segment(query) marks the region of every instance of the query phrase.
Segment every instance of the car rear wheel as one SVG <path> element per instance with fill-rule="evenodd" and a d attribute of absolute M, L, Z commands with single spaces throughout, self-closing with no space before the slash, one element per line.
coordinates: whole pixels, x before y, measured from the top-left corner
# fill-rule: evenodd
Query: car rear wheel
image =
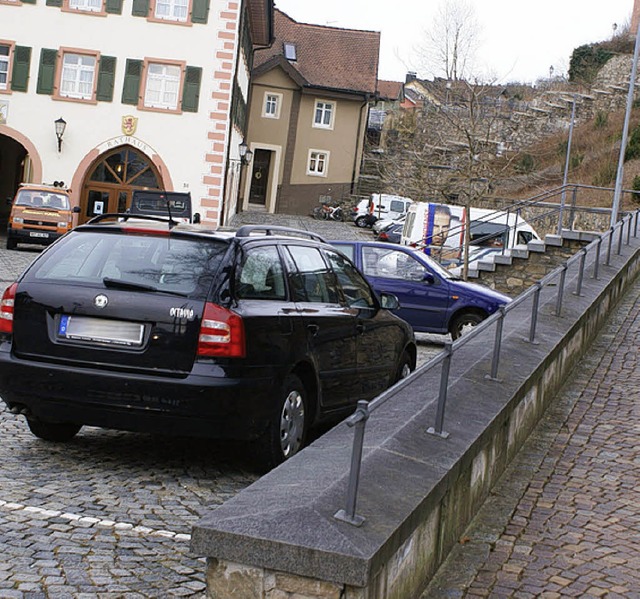
<path fill-rule="evenodd" d="M 454 319 L 450 327 L 450 331 L 453 341 L 459 338 L 476 326 L 484 319 L 480 314 L 470 312 L 461 314 Z"/>
<path fill-rule="evenodd" d="M 27 422 L 30 430 L 35 436 L 44 440 L 56 442 L 63 442 L 71 440 L 80 430 L 81 425 L 73 423 L 55 423 L 28 418 Z"/>
<path fill-rule="evenodd" d="M 355 219 L 355 225 L 360 228 L 365 228 L 368 226 L 367 219 L 364 215 Z"/>
<path fill-rule="evenodd" d="M 303 448 L 306 438 L 308 423 L 307 394 L 303 384 L 296 375 L 288 375 L 285 380 L 280 392 L 278 401 L 267 430 L 258 442 L 256 454 L 260 465 L 267 470 L 271 469 L 293 456 Z"/>

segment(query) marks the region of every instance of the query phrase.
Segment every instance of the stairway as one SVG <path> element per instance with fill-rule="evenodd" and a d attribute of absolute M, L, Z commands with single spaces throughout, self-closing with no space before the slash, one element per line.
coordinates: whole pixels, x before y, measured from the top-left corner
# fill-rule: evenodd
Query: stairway
<path fill-rule="evenodd" d="M 582 248 L 598 237 L 598 233 L 582 231 L 563 230 L 561 235 L 546 235 L 543 240 L 533 240 L 525 245 L 519 245 L 511 249 L 486 255 L 470 263 L 467 278 L 469 282 L 477 282 L 507 294 L 513 297 L 517 296 L 578 252 Z"/>

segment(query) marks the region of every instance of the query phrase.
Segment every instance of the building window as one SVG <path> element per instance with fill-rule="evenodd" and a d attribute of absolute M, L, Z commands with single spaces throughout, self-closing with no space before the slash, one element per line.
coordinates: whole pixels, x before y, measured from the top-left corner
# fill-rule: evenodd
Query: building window
<path fill-rule="evenodd" d="M 76 10 L 91 12 L 102 12 L 103 8 L 102 4 L 102 0 L 69 0 L 68 8 Z"/>
<path fill-rule="evenodd" d="M 0 90 L 8 90 L 9 78 L 10 50 L 11 50 L 10 46 L 5 44 L 0 44 Z"/>
<path fill-rule="evenodd" d="M 181 67 L 177 65 L 154 63 L 148 63 L 147 67 L 145 91 L 144 96 L 144 107 L 165 109 L 170 110 L 177 110 L 180 91 L 181 75 Z"/>
<path fill-rule="evenodd" d="M 316 101 L 314 115 L 314 127 L 332 129 L 335 109 L 335 102 Z"/>
<path fill-rule="evenodd" d="M 282 100 L 282 95 L 274 93 L 266 92 L 264 98 L 263 117 L 270 118 L 278 119 L 280 115 L 280 108 Z"/>
<path fill-rule="evenodd" d="M 309 158 L 307 172 L 308 175 L 319 176 L 326 176 L 328 167 L 329 152 L 314 150 L 309 150 Z"/>
<path fill-rule="evenodd" d="M 65 53 L 63 57 L 60 90 L 60 96 L 70 98 L 86 100 L 91 100 L 93 96 L 96 66 L 96 56 L 71 53 Z"/>
<path fill-rule="evenodd" d="M 287 42 L 284 42 L 283 46 L 284 48 L 284 54 L 286 59 L 290 61 L 297 61 L 297 49 L 295 44 Z"/>
<path fill-rule="evenodd" d="M 158 19 L 180 22 L 187 22 L 188 16 L 189 0 L 156 0 L 154 16 Z"/>

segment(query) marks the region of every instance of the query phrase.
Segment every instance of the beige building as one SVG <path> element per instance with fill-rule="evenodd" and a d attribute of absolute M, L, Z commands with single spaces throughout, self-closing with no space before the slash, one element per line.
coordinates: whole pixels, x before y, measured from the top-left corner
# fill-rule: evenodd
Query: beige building
<path fill-rule="evenodd" d="M 359 174 L 369 108 L 375 100 L 380 36 L 378 32 L 343 29 L 298 23 L 277 9 L 274 22 L 275 40 L 271 47 L 256 52 L 252 71 L 247 139 L 253 158 L 250 166 L 246 171 L 241 193 L 242 209 L 297 214 L 306 214 L 321 201 L 340 201 L 349 198 Z"/>

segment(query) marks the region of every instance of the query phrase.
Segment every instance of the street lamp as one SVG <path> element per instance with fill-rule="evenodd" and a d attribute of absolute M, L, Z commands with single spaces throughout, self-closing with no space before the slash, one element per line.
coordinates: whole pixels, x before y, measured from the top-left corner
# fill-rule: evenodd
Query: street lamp
<path fill-rule="evenodd" d="M 248 165 L 251 161 L 253 156 L 253 152 L 248 149 L 246 142 L 242 141 L 239 146 L 239 153 L 242 164 Z"/>
<path fill-rule="evenodd" d="M 58 152 L 62 151 L 61 150 L 63 136 L 66 128 L 66 121 L 61 117 L 54 121 L 55 129 L 55 133 L 57 138 L 58 144 Z"/>

